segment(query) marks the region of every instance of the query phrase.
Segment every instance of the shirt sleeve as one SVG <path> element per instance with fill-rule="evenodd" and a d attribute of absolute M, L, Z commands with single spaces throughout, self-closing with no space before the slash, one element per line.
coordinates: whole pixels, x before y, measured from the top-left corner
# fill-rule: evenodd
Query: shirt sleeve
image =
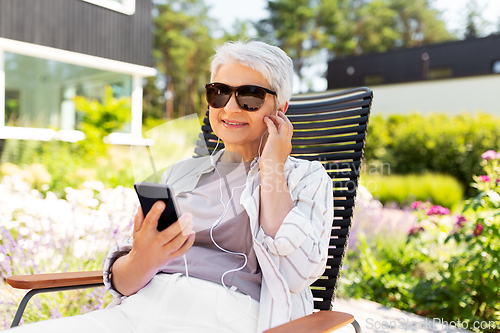
<path fill-rule="evenodd" d="M 300 179 L 296 180 L 292 170 L 288 182 L 289 188 L 295 207 L 287 214 L 274 238 L 265 234 L 261 227 L 259 232 L 263 233 L 264 245 L 270 254 L 274 256 L 280 271 L 287 281 L 291 292 L 298 293 L 311 284 L 322 275 L 325 270 L 330 236 L 333 220 L 333 195 L 332 182 L 322 165 L 318 162 L 311 162 L 307 171 Z M 291 184 L 295 184 L 291 189 Z"/>
<path fill-rule="evenodd" d="M 118 298 L 122 298 L 127 297 L 123 295 L 113 287 L 110 276 L 111 272 L 112 266 L 117 259 L 127 254 L 131 251 L 133 243 L 133 237 L 129 236 L 125 241 L 118 245 L 110 249 L 104 263 L 103 274 L 103 281 L 106 289 L 111 293 L 113 297 Z"/>

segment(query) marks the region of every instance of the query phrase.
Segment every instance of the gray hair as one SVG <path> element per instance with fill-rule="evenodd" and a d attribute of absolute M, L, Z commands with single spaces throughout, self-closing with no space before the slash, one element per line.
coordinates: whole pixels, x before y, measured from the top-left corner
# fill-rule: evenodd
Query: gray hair
<path fill-rule="evenodd" d="M 284 51 L 277 47 L 258 41 L 250 41 L 244 42 L 239 41 L 235 42 L 227 42 L 215 49 L 216 53 L 213 57 L 211 65 L 211 78 L 212 82 L 218 71 L 225 63 L 239 63 L 255 70 L 262 74 L 269 84 L 271 89 L 277 93 L 276 101 L 277 107 L 282 105 L 290 99 L 292 95 L 293 81 L 293 63 L 290 57 Z"/>

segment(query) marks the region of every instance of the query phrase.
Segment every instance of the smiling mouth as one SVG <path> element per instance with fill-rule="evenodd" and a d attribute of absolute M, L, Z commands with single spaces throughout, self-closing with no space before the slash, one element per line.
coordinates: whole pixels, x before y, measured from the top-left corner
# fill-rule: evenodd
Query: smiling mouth
<path fill-rule="evenodd" d="M 233 122 L 225 120 L 221 120 L 225 123 L 231 125 L 245 125 L 248 123 L 238 122 Z"/>

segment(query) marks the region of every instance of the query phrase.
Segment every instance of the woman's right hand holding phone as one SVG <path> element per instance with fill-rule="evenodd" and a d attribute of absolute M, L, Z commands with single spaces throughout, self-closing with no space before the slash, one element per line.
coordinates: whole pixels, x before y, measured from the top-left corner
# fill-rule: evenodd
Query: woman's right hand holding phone
<path fill-rule="evenodd" d="M 165 207 L 165 203 L 161 201 L 157 201 L 145 218 L 140 207 L 134 219 L 133 242 L 132 250 L 126 255 L 116 260 L 112 267 L 112 281 L 114 288 L 124 295 L 132 295 L 145 286 L 151 280 L 161 267 L 172 260 L 185 254 L 193 245 L 195 236 L 192 231 L 193 225 L 191 213 L 185 213 L 175 223 L 159 233 L 157 229 L 158 220 Z"/>

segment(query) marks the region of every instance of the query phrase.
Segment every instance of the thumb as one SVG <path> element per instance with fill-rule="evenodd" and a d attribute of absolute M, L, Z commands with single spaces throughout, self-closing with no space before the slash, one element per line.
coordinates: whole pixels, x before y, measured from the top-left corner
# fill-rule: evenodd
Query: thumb
<path fill-rule="evenodd" d="M 145 227 L 152 230 L 156 230 L 157 228 L 158 221 L 160 217 L 166 206 L 164 202 L 161 200 L 159 200 L 154 203 L 152 207 L 144 219 L 144 223 Z"/>

